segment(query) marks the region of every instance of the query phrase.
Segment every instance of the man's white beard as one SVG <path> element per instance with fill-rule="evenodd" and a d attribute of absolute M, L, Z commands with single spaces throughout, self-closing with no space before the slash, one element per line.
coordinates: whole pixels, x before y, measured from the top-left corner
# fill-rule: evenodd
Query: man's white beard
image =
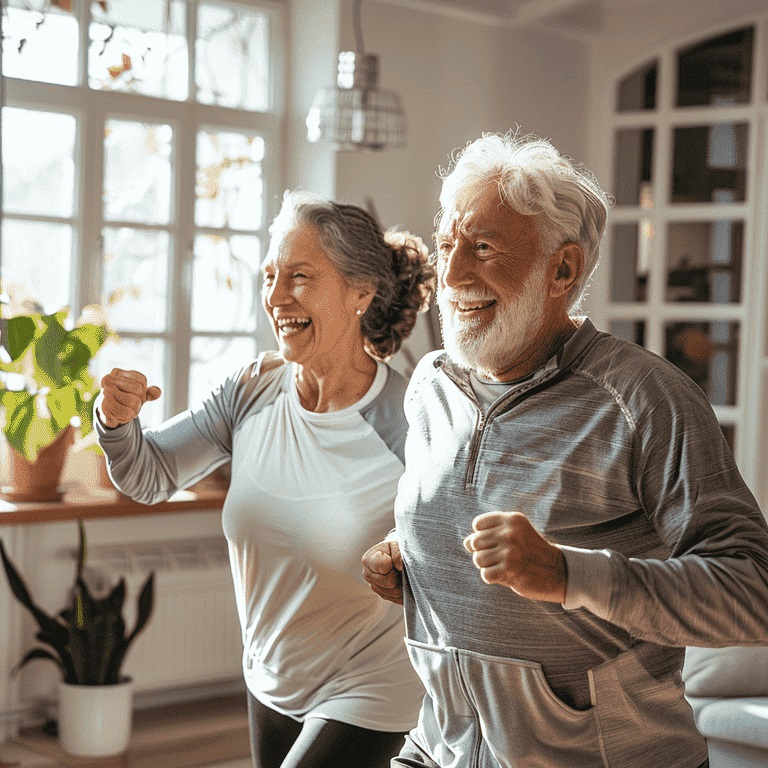
<path fill-rule="evenodd" d="M 543 259 L 530 274 L 519 296 L 503 305 L 498 301 L 493 321 L 483 329 L 481 318 L 462 319 L 453 302 L 460 301 L 486 300 L 496 298 L 469 290 L 440 288 L 438 294 L 442 333 L 445 349 L 456 364 L 488 377 L 507 370 L 532 342 L 544 322 L 542 311 L 548 262 Z"/>

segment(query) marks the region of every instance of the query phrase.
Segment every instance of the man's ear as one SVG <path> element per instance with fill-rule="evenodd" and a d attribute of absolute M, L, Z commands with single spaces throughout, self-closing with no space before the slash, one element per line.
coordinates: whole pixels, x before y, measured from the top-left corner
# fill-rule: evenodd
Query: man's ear
<path fill-rule="evenodd" d="M 554 298 L 568 294 L 573 287 L 578 281 L 585 267 L 585 256 L 581 246 L 573 242 L 568 242 L 559 248 L 552 257 L 554 271 L 550 286 L 550 296 Z"/>

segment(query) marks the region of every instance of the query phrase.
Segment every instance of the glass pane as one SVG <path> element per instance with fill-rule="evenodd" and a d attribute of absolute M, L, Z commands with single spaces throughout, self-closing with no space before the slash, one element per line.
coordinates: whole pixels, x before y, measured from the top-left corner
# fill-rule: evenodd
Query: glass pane
<path fill-rule="evenodd" d="M 264 212 L 262 164 L 264 156 L 264 140 L 261 136 L 239 133 L 207 130 L 199 132 L 197 142 L 197 196 L 195 210 L 196 225 L 204 227 L 227 227 L 249 231 L 261 229 Z"/>
<path fill-rule="evenodd" d="M 645 301 L 649 260 L 649 246 L 652 235 L 650 222 L 643 222 L 639 225 L 635 223 L 619 224 L 613 227 L 611 262 L 611 301 L 622 302 Z"/>
<path fill-rule="evenodd" d="M 746 124 L 724 123 L 710 126 L 696 126 L 676 128 L 674 132 L 674 151 L 671 202 L 676 203 L 716 202 L 721 203 L 739 202 L 745 200 L 748 128 Z"/>
<path fill-rule="evenodd" d="M 92 21 L 89 31 L 88 72 L 90 86 L 94 89 L 135 93 L 178 100 L 186 99 L 188 91 L 188 59 L 186 35 L 186 4 L 180 0 L 171 0 L 166 2 L 116 3 L 91 2 Z"/>
<path fill-rule="evenodd" d="M 234 236 L 227 238 L 214 234 L 201 234 L 196 238 L 195 245 L 192 296 L 192 326 L 197 331 L 254 331 L 256 326 L 256 315 L 260 310 L 258 279 L 261 254 L 259 238 L 244 236 Z"/>
<path fill-rule="evenodd" d="M 112 323 L 116 330 L 141 331 L 162 331 L 166 329 L 167 279 L 167 266 L 170 261 L 170 238 L 167 232 L 122 228 L 104 230 L 103 281 L 102 303 L 108 310 Z"/>
<path fill-rule="evenodd" d="M 619 82 L 617 96 L 617 112 L 655 109 L 656 104 L 657 61 L 639 69 Z"/>
<path fill-rule="evenodd" d="M 228 376 L 256 358 L 256 344 L 253 337 L 218 338 L 193 337 L 191 347 L 191 358 L 189 404 L 198 403 L 223 381 Z"/>
<path fill-rule="evenodd" d="M 145 223 L 162 224 L 169 222 L 171 213 L 173 132 L 170 126 L 108 119 L 105 126 L 104 157 L 104 218 L 110 221 L 129 221 Z"/>
<path fill-rule="evenodd" d="M 619 320 L 615 320 L 610 322 L 610 333 L 616 336 L 641 346 L 645 345 L 645 321 Z"/>
<path fill-rule="evenodd" d="M 143 426 L 157 426 L 167 417 L 165 408 L 167 383 L 165 379 L 166 363 L 166 343 L 159 339 L 130 339 L 122 338 L 105 344 L 94 359 L 93 371 L 97 381 L 114 368 L 141 371 L 147 378 L 149 386 L 155 385 L 161 387 L 162 395 L 158 400 L 145 403 L 140 412 L 140 419 Z"/>
<path fill-rule="evenodd" d="M 738 360 L 739 326 L 738 322 L 716 321 L 714 322 L 682 322 L 667 324 L 665 331 L 666 347 L 665 356 L 691 378 L 707 395 L 711 403 L 718 405 L 734 405 L 736 396 Z"/>
<path fill-rule="evenodd" d="M 652 128 L 638 130 L 618 130 L 616 137 L 614 167 L 615 171 L 614 182 L 614 193 L 617 205 L 637 205 L 642 203 L 650 190 L 652 178 L 653 145 L 654 137 Z"/>
<path fill-rule="evenodd" d="M 3 5 L 2 31 L 3 37 L 2 54 L 2 72 L 4 76 L 64 85 L 76 85 L 78 76 L 77 55 L 79 41 L 78 0 L 62 0 L 57 3 L 36 4 L 48 9 L 44 11 L 30 10 L 31 3 L 24 0 L 11 0 Z"/>
<path fill-rule="evenodd" d="M 74 233 L 72 227 L 63 224 L 23 221 L 16 221 L 5 218 L 0 229 L 2 237 L 0 252 L 3 256 L 0 265 L 0 277 L 4 283 L 20 283 L 31 296 L 44 306 L 58 308 L 70 303 L 70 288 Z"/>
<path fill-rule="evenodd" d="M 5 212 L 62 216 L 70 216 L 74 213 L 75 187 L 75 146 L 77 123 L 73 115 L 12 108 L 3 108 L 2 113 L 2 160 L 3 208 Z"/>
<path fill-rule="evenodd" d="M 752 65 L 753 29 L 750 27 L 707 40 L 681 51 L 678 57 L 678 83 L 677 106 L 726 105 L 746 103 L 750 100 Z"/>
<path fill-rule="evenodd" d="M 265 112 L 269 106 L 269 26 L 267 14 L 262 11 L 235 4 L 215 4 L 199 3 L 197 15 L 197 37 L 195 49 L 197 100 L 203 103 Z"/>
<path fill-rule="evenodd" d="M 716 222 L 696 222 L 674 223 L 669 226 L 667 266 L 667 301 L 675 302 L 686 301 L 720 303 L 738 303 L 740 299 L 743 241 L 743 223 L 738 221 L 720 221 Z"/>

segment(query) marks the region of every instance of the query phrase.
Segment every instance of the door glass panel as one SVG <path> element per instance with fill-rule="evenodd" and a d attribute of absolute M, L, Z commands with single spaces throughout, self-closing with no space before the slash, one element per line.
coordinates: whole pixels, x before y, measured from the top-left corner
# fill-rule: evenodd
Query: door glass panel
<path fill-rule="evenodd" d="M 617 205 L 640 205 L 643 192 L 647 196 L 652 178 L 653 144 L 654 134 L 652 129 L 633 130 L 618 130 L 616 137 L 614 165 L 615 172 L 614 181 L 614 193 Z"/>
<path fill-rule="evenodd" d="M 665 357 L 672 362 L 692 379 L 705 393 L 713 405 L 734 405 L 736 397 L 739 332 L 739 322 L 719 321 L 709 322 L 691 321 L 666 324 L 665 332 Z"/>
<path fill-rule="evenodd" d="M 171 126 L 114 120 L 106 121 L 104 148 L 104 218 L 109 221 L 127 221 L 154 224 L 169 223 L 171 213 L 172 173 L 171 167 L 173 134 Z"/>
<path fill-rule="evenodd" d="M 0 276 L 4 284 L 9 284 L 8 289 L 17 284 L 23 287 L 24 291 L 46 308 L 57 309 L 70 303 L 71 262 L 73 253 L 74 232 L 70 225 L 30 221 L 18 221 L 6 218 L 2 221 L 0 251 L 2 258 Z"/>
<path fill-rule="evenodd" d="M 617 93 L 617 111 L 621 112 L 641 110 L 653 110 L 656 105 L 656 90 L 658 66 L 656 61 L 639 69 L 619 82 Z"/>
<path fill-rule="evenodd" d="M 67 217 L 73 215 L 75 203 L 75 144 L 77 123 L 74 115 L 13 108 L 2 108 L 2 176 L 3 210 L 8 213 L 36 214 Z"/>
<path fill-rule="evenodd" d="M 147 378 L 148 386 L 159 386 L 163 393 L 158 400 L 147 402 L 141 407 L 140 418 L 142 426 L 157 426 L 167 417 L 165 403 L 170 399 L 164 372 L 167 370 L 167 355 L 166 344 L 162 339 L 152 338 L 135 339 L 123 337 L 116 341 L 105 344 L 98 353 L 93 362 L 94 374 L 97 381 L 114 368 L 141 371 Z"/>
<path fill-rule="evenodd" d="M 264 141 L 262 136 L 239 133 L 207 130 L 199 132 L 197 142 L 197 183 L 195 213 L 196 225 L 204 227 L 226 227 L 248 231 L 261 229 L 264 214 L 262 162 L 264 158 Z"/>
<path fill-rule="evenodd" d="M 215 4 L 199 3 L 197 14 L 198 35 L 195 48 L 197 96 L 199 102 L 265 112 L 269 106 L 269 19 L 265 12 L 241 5 L 219 3 Z"/>
<path fill-rule="evenodd" d="M 610 333 L 616 336 L 641 346 L 645 345 L 645 321 L 623 320 L 615 320 L 610 322 Z"/>
<path fill-rule="evenodd" d="M 645 301 L 648 270 L 648 230 L 650 224 L 627 223 L 614 225 L 613 230 L 611 257 L 611 300 L 617 302 Z"/>
<path fill-rule="evenodd" d="M 103 233 L 104 250 L 103 261 L 103 292 L 102 303 L 108 310 L 112 324 L 117 331 L 166 331 L 167 279 L 167 266 L 171 261 L 169 233 L 163 231 L 139 230 L 125 227 L 105 229 Z"/>
<path fill-rule="evenodd" d="M 260 240 L 251 236 L 233 236 L 228 238 L 215 234 L 206 233 L 196 237 L 195 246 L 192 297 L 192 326 L 197 331 L 254 331 L 256 326 L 256 314 L 261 311 L 259 302 L 258 283 L 260 257 Z"/>
<path fill-rule="evenodd" d="M 2 7 L 2 75 L 9 77 L 65 85 L 76 85 L 78 76 L 77 57 L 79 39 L 78 0 L 68 0 L 64 2 L 31 3 L 27 0 L 11 0 Z M 33 9 L 42 7 L 46 8 L 44 12 Z"/>
<path fill-rule="evenodd" d="M 750 27 L 707 40 L 683 50 L 678 54 L 678 83 L 677 106 L 727 105 L 748 103 L 750 99 L 752 66 L 752 54 L 754 30 Z"/>
<path fill-rule="evenodd" d="M 89 84 L 93 89 L 136 93 L 176 100 L 186 100 L 188 89 L 188 59 L 186 35 L 186 4 L 180 0 L 168 0 L 164 2 L 129 2 L 119 3 L 91 2 L 92 20 L 89 31 L 88 70 Z"/>
<path fill-rule="evenodd" d="M 198 403 L 229 376 L 256 358 L 256 345 L 254 337 L 237 337 L 223 338 L 193 337 L 191 348 L 191 360 L 189 398 L 190 405 Z"/>
<path fill-rule="evenodd" d="M 692 203 L 710 202 L 723 203 L 745 201 L 748 128 L 747 124 L 722 123 L 709 126 L 689 126 L 674 129 L 674 147 L 671 202 L 676 203 Z"/>
<path fill-rule="evenodd" d="M 744 223 L 737 221 L 718 221 L 714 222 L 684 222 L 670 224 L 668 232 L 667 276 L 667 302 L 685 302 L 738 303 L 740 299 Z"/>

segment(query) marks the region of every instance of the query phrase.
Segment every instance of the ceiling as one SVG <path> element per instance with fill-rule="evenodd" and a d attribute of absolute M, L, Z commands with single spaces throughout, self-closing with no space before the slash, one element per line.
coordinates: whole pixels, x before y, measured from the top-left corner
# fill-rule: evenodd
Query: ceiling
<path fill-rule="evenodd" d="M 654 6 L 684 5 L 696 7 L 697 1 L 711 4 L 711 0 L 381 0 L 392 4 L 419 9 L 444 15 L 513 28 L 530 28 L 549 29 L 579 37 L 590 37 L 600 32 L 605 16 L 610 13 L 641 9 L 651 13 Z M 735 10 L 742 5 L 768 4 L 768 0 L 726 0 Z"/>

